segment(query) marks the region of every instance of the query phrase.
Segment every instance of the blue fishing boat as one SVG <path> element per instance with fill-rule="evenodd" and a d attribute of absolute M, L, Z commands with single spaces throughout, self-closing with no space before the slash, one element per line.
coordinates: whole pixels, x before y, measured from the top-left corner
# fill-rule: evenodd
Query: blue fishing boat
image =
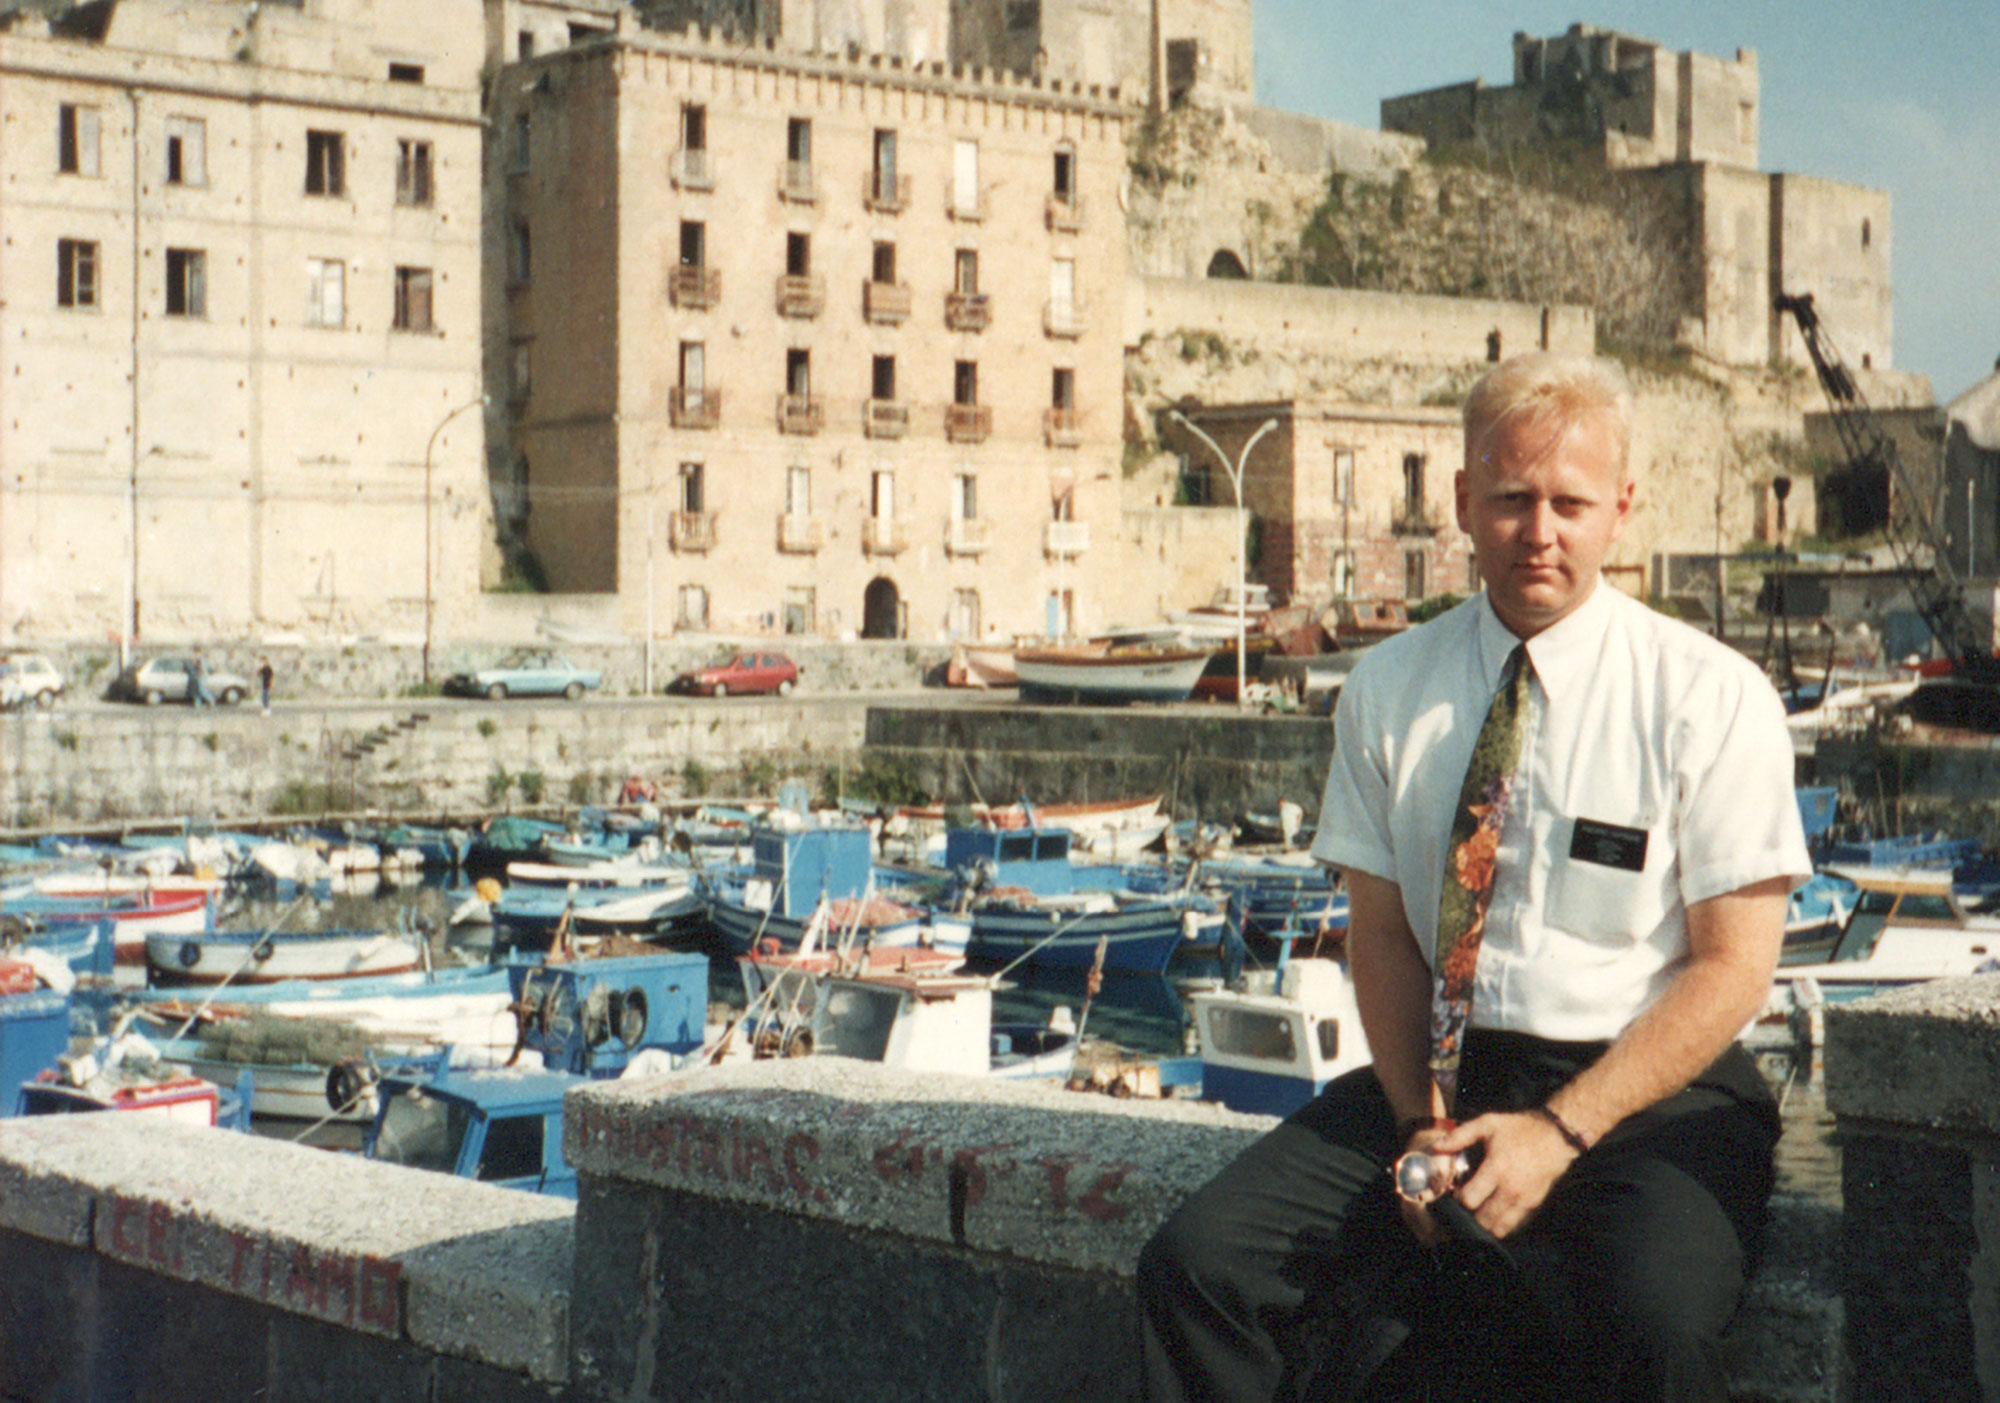
<path fill-rule="evenodd" d="M 870 830 L 857 824 L 759 828 L 751 832 L 751 867 L 741 879 L 710 878 L 709 921 L 726 953 L 740 956 L 756 948 L 795 951 L 815 921 L 825 929 L 829 942 L 843 937 L 878 946 L 926 946 L 963 953 L 971 923 L 924 905 L 897 899 L 878 890 Z"/>
<path fill-rule="evenodd" d="M 971 918 L 971 934 L 966 953 L 971 959 L 1009 964 L 1022 961 L 1040 968 L 1087 968 L 1094 962 L 1098 940 L 1106 942 L 1102 969 L 1161 973 L 1183 947 L 1207 944 L 1211 949 L 1228 938 L 1220 904 L 1198 892 L 1145 893 L 1080 886 L 1070 856 L 1070 833 L 1060 828 L 1029 827 L 1008 829 L 952 828 L 946 834 L 946 864 L 956 880 L 949 908 Z"/>

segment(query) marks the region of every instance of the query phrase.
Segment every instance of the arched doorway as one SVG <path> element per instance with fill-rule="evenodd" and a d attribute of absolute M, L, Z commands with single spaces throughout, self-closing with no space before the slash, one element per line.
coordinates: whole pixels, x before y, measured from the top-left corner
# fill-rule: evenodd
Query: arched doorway
<path fill-rule="evenodd" d="M 902 606 L 898 589 L 892 581 L 880 576 L 867 585 L 864 595 L 862 638 L 891 639 L 902 636 Z"/>
<path fill-rule="evenodd" d="M 1248 278 L 1247 270 L 1238 256 L 1227 248 L 1216 252 L 1210 260 L 1206 275 L 1209 279 L 1244 280 Z"/>

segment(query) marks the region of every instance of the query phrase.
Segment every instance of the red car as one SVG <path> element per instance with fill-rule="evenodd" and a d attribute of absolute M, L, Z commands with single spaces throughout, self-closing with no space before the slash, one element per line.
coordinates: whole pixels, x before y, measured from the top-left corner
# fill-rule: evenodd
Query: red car
<path fill-rule="evenodd" d="M 767 652 L 743 652 L 720 665 L 680 674 L 666 688 L 670 692 L 722 697 L 727 695 L 766 692 L 789 695 L 794 689 L 798 675 L 797 666 L 783 654 Z"/>

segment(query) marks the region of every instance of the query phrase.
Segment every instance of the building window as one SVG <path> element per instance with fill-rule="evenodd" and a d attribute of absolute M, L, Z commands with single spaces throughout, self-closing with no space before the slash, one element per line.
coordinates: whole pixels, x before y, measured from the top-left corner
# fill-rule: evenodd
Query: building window
<path fill-rule="evenodd" d="M 872 159 L 868 191 L 870 198 L 879 208 L 900 209 L 902 203 L 897 167 L 897 143 L 895 130 L 877 129 L 873 136 Z"/>
<path fill-rule="evenodd" d="M 388 66 L 388 80 L 392 82 L 416 84 L 423 84 L 425 77 L 425 67 L 421 65 L 391 62 Z"/>
<path fill-rule="evenodd" d="M 977 217 L 981 212 L 979 177 L 979 145 L 976 140 L 960 139 L 954 142 L 954 156 L 952 198 L 952 213 L 960 217 Z"/>
<path fill-rule="evenodd" d="M 962 360 L 954 362 L 954 403 L 963 406 L 972 406 L 978 403 L 978 378 L 976 362 Z"/>
<path fill-rule="evenodd" d="M 170 316 L 200 318 L 206 315 L 205 283 L 206 279 L 206 251 L 168 248 L 166 252 L 166 314 Z"/>
<path fill-rule="evenodd" d="M 973 249 L 957 249 L 954 258 L 954 291 L 964 296 L 976 296 L 979 290 L 978 251 Z"/>
<path fill-rule="evenodd" d="M 786 144 L 786 159 L 783 188 L 788 195 L 799 198 L 811 198 L 813 187 L 812 156 L 812 125 L 809 118 L 790 118 L 787 123 Z"/>
<path fill-rule="evenodd" d="M 783 631 L 790 635 L 812 634 L 816 627 L 816 594 L 813 586 L 788 586 L 783 600 L 782 623 Z"/>
<path fill-rule="evenodd" d="M 1404 509 L 1413 520 L 1423 515 L 1425 500 L 1425 456 L 1410 452 L 1403 459 Z"/>
<path fill-rule="evenodd" d="M 953 637 L 975 639 L 980 636 L 980 604 L 978 591 L 974 589 L 959 589 L 954 591 L 950 629 Z"/>
<path fill-rule="evenodd" d="M 305 191 L 308 195 L 336 197 L 345 195 L 344 160 L 344 134 L 332 131 L 308 130 L 307 135 L 307 154 Z"/>
<path fill-rule="evenodd" d="M 530 59 L 535 55 L 536 43 L 534 32 L 530 30 L 519 30 L 517 34 L 517 52 L 516 57 L 518 61 L 525 61 Z"/>
<path fill-rule="evenodd" d="M 530 282 L 532 270 L 532 243 L 529 224 L 525 221 L 516 221 L 510 227 L 509 250 L 509 280 L 516 285 Z"/>
<path fill-rule="evenodd" d="M 810 235 L 806 233 L 792 232 L 787 234 L 786 253 L 786 273 L 791 276 L 802 277 L 809 275 L 811 270 L 810 245 Z"/>
<path fill-rule="evenodd" d="M 896 282 L 896 247 L 893 242 L 878 241 L 873 244 L 872 263 L 872 279 L 876 284 L 891 285 Z"/>
<path fill-rule="evenodd" d="M 1354 469 L 1355 455 L 1353 449 L 1337 448 L 1333 452 L 1332 479 L 1332 501 L 1334 506 L 1351 507 L 1354 503 Z"/>
<path fill-rule="evenodd" d="M 308 259 L 308 325 L 336 328 L 344 326 L 344 264 L 340 260 Z"/>
<path fill-rule="evenodd" d="M 429 207 L 433 202 L 432 166 L 433 154 L 432 143 L 426 140 L 398 139 L 397 151 L 396 203 L 405 206 Z"/>
<path fill-rule="evenodd" d="M 166 157 L 164 177 L 168 185 L 206 186 L 205 143 L 205 122 L 200 119 L 179 116 L 166 119 Z"/>
<path fill-rule="evenodd" d="M 1073 411 L 1075 407 L 1075 369 L 1064 367 L 1057 367 L 1052 370 L 1052 387 L 1051 408 L 1061 411 Z"/>
<path fill-rule="evenodd" d="M 679 465 L 678 486 L 679 511 L 689 515 L 699 515 L 705 511 L 704 466 L 698 462 L 684 462 Z"/>
<path fill-rule="evenodd" d="M 530 169 L 530 163 L 532 128 L 529 113 L 523 112 L 516 114 L 513 125 L 510 158 L 510 170 L 516 173 L 524 173 Z"/>
<path fill-rule="evenodd" d="M 895 516 L 895 475 L 892 469 L 875 470 L 871 475 L 870 515 L 877 520 L 893 520 Z"/>
<path fill-rule="evenodd" d="M 1052 193 L 1057 200 L 1067 204 L 1075 204 L 1076 159 L 1074 151 L 1065 143 L 1055 149 L 1053 159 L 1054 163 Z"/>
<path fill-rule="evenodd" d="M 1353 597 L 1354 574 L 1352 551 L 1336 547 L 1331 553 L 1331 584 L 1334 597 L 1345 599 Z"/>
<path fill-rule="evenodd" d="M 970 521 L 978 519 L 977 478 L 975 474 L 968 472 L 954 475 L 954 516 L 958 519 Z"/>
<path fill-rule="evenodd" d="M 801 465 L 792 465 L 787 469 L 785 509 L 788 516 L 802 517 L 811 515 L 811 468 Z"/>
<path fill-rule="evenodd" d="M 58 173 L 94 177 L 99 176 L 99 151 L 100 117 L 97 108 L 72 104 L 60 104 L 59 109 L 58 132 Z"/>
<path fill-rule="evenodd" d="M 1404 599 L 1415 601 L 1426 598 L 1426 555 L 1421 551 L 1409 551 L 1404 554 Z"/>
<path fill-rule="evenodd" d="M 679 251 L 679 260 L 682 267 L 701 268 L 705 266 L 705 223 L 698 221 L 684 221 L 680 222 Z"/>
<path fill-rule="evenodd" d="M 532 342 L 523 340 L 513 342 L 510 347 L 509 384 L 510 397 L 518 401 L 528 399 L 532 384 Z"/>
<path fill-rule="evenodd" d="M 62 307 L 94 307 L 98 305 L 99 245 L 93 241 L 62 239 L 58 241 L 58 273 L 57 304 Z"/>
<path fill-rule="evenodd" d="M 708 592 L 704 586 L 697 584 L 684 584 L 679 587 L 676 614 L 676 627 L 684 629 L 704 629 L 708 627 L 709 613 Z"/>
<path fill-rule="evenodd" d="M 1865 218 L 1861 224 L 1860 233 L 1861 247 L 1863 251 L 1869 250 L 1872 242 L 1872 228 L 1871 221 Z"/>
<path fill-rule="evenodd" d="M 892 401 L 896 399 L 896 359 L 891 354 L 872 357 L 871 398 L 880 401 Z"/>
<path fill-rule="evenodd" d="M 809 398 L 811 393 L 810 380 L 810 351 L 805 349 L 793 348 L 787 350 L 785 377 L 786 393 L 800 399 Z"/>
<path fill-rule="evenodd" d="M 687 152 L 706 152 L 706 107 L 700 104 L 684 104 L 681 113 L 681 145 Z"/>
<path fill-rule="evenodd" d="M 705 387 L 705 359 L 704 342 L 685 341 L 680 344 L 679 358 L 680 385 L 686 397 L 699 399 Z"/>
<path fill-rule="evenodd" d="M 395 269 L 395 295 L 393 329 L 400 331 L 426 333 L 433 330 L 433 278 L 432 269 L 400 266 Z"/>

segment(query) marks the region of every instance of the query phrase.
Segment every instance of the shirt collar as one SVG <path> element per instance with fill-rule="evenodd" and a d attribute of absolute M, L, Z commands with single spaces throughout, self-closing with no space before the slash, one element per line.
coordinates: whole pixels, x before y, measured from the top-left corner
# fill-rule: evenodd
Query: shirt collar
<path fill-rule="evenodd" d="M 1600 578 L 1589 596 L 1575 611 L 1525 642 L 1535 676 L 1546 696 L 1556 696 L 1595 666 L 1600 657 L 1615 606 L 1610 597 L 1615 588 Z M 1489 597 L 1483 592 L 1477 639 L 1481 670 L 1489 690 L 1497 688 L 1507 658 L 1520 640 L 1493 612 Z"/>

